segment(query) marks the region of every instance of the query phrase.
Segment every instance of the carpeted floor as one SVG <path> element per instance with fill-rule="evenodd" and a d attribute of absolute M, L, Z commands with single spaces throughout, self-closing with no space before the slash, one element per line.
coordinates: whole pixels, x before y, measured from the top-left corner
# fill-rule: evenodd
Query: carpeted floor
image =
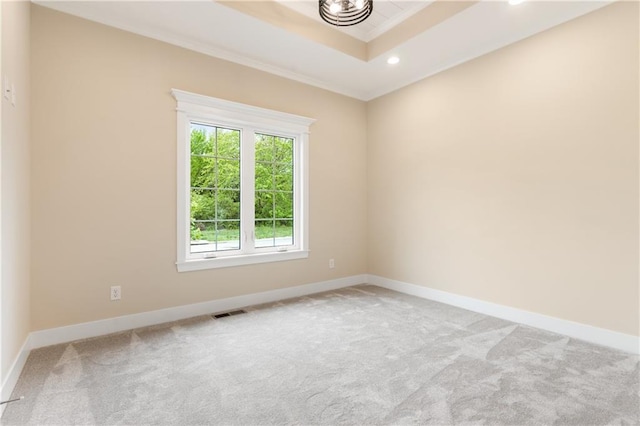
<path fill-rule="evenodd" d="M 36 350 L 31 354 L 13 396 L 25 395 L 24 401 L 8 405 L 1 424 L 132 424 L 200 425 L 327 424 L 377 425 L 382 424 L 574 424 L 640 424 L 639 357 L 517 324 L 371 286 L 355 287 L 247 309 L 247 313 L 215 320 L 209 316 Z"/>

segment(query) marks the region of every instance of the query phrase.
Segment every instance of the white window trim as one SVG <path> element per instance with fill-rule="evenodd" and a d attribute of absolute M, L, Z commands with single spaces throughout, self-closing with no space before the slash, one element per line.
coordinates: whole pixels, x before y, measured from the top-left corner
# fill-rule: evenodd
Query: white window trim
<path fill-rule="evenodd" d="M 294 115 L 178 90 L 172 88 L 171 93 L 177 102 L 177 271 L 182 272 L 306 258 L 309 252 L 309 178 L 308 161 L 309 127 L 315 120 L 310 118 Z M 257 132 L 273 132 L 277 134 L 287 133 L 297 138 L 297 147 L 300 151 L 298 173 L 295 184 L 299 186 L 299 198 L 294 205 L 298 240 L 294 249 L 277 252 L 261 252 L 257 249 L 254 253 L 235 255 L 223 255 L 213 258 L 201 258 L 195 259 L 190 256 L 190 136 L 189 125 L 191 121 L 215 122 L 252 128 Z"/>

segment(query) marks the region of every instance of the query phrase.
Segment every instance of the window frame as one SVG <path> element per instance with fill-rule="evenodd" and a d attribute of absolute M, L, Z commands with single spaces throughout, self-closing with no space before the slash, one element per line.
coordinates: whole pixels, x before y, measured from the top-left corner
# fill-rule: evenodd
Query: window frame
<path fill-rule="evenodd" d="M 308 161 L 309 127 L 316 120 L 309 118 L 197 94 L 172 88 L 171 93 L 177 103 L 177 271 L 182 272 L 306 258 L 309 252 L 309 180 Z M 196 123 L 241 130 L 241 152 L 240 157 L 241 179 L 248 179 L 250 183 L 241 183 L 241 224 L 252 223 L 251 230 L 254 230 L 255 220 L 253 191 L 242 190 L 248 185 L 254 186 L 255 159 L 253 150 L 243 152 L 243 148 L 254 139 L 255 133 L 262 133 L 294 139 L 294 223 L 294 246 L 259 248 L 255 247 L 255 231 L 250 236 L 246 229 L 240 232 L 241 250 L 214 252 L 203 255 L 192 255 L 190 247 L 190 215 L 191 155 L 191 123 Z"/>

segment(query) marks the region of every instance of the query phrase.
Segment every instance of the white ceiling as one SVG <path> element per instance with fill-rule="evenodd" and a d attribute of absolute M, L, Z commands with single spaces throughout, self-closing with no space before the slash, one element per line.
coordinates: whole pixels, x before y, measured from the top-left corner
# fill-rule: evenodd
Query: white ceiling
<path fill-rule="evenodd" d="M 51 8 L 169 43 L 364 100 L 372 99 L 439 72 L 604 6 L 612 1 L 530 1 L 513 7 L 505 1 L 481 1 L 417 36 L 401 44 L 391 51 L 368 62 L 353 57 L 210 0 L 194 1 L 44 1 L 35 3 Z M 406 12 L 396 12 L 385 21 L 384 17 L 366 30 L 367 34 L 385 27 L 385 22 L 405 16 Z M 401 58 L 401 62 L 393 67 L 385 61 L 391 53 Z M 404 6 L 401 10 L 418 11 L 406 2 L 393 2 Z M 373 9 L 384 10 L 383 1 L 377 0 Z"/>
<path fill-rule="evenodd" d="M 339 30 L 363 41 L 368 42 L 372 40 L 400 23 L 433 2 L 432 0 L 374 0 L 373 5 L 373 11 L 367 20 L 357 25 L 348 27 L 341 27 Z M 319 16 L 318 9 L 318 1 L 306 0 L 275 0 L 279 3 L 315 20 L 320 23 L 325 23 Z"/>

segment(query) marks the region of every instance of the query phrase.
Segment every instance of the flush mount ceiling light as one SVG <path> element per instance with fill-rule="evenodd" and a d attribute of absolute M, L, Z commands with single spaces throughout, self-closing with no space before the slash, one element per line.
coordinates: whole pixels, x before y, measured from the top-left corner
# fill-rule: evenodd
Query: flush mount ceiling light
<path fill-rule="evenodd" d="M 319 0 L 319 13 L 322 19 L 328 23 L 335 26 L 351 26 L 362 22 L 370 16 L 373 10 L 373 0 Z"/>

